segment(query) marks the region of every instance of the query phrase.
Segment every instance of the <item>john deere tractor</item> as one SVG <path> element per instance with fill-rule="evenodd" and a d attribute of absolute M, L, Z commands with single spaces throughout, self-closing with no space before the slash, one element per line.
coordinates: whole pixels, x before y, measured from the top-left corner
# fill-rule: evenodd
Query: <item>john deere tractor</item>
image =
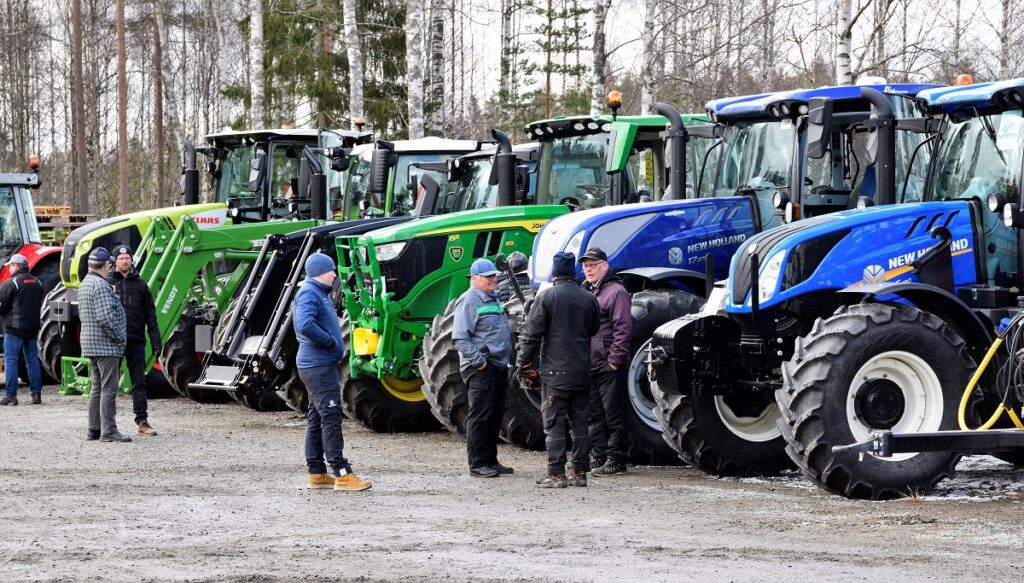
<path fill-rule="evenodd" d="M 307 394 L 297 375 L 294 362 L 297 347 L 292 326 L 292 301 L 302 282 L 305 258 L 318 251 L 336 257 L 335 237 L 363 234 L 374 229 L 407 222 L 415 217 L 454 210 L 447 205 L 453 198 L 441 190 L 448 167 L 490 167 L 491 152 L 479 151 L 484 143 L 430 139 L 381 143 L 381 148 L 358 148 L 349 170 L 347 185 L 340 195 L 330 195 L 330 204 L 335 217 L 356 215 L 353 219 L 326 223 L 315 227 L 267 237 L 248 277 L 215 327 L 203 326 L 197 328 L 198 352 L 207 352 L 202 373 L 190 386 L 190 390 L 227 391 L 257 411 L 287 406 L 303 412 L 307 406 Z M 399 208 L 413 210 L 399 213 Z"/>
<path fill-rule="evenodd" d="M 41 314 L 40 353 L 44 370 L 60 379 L 62 357 L 79 355 L 76 291 L 86 272 L 88 253 L 97 246 L 111 248 L 124 243 L 135 250 L 140 271 L 152 255 L 166 252 L 155 225 L 164 221 L 164 228 L 177 226 L 185 216 L 199 229 L 214 229 L 233 224 L 309 217 L 309 202 L 295 199 L 299 162 L 304 147 L 344 147 L 369 140 L 369 134 L 323 130 L 262 130 L 216 134 L 207 137 L 207 147 L 197 148 L 188 143 L 184 144 L 182 172 L 182 189 L 186 205 L 146 211 L 104 219 L 77 229 L 66 239 L 61 255 L 60 270 L 61 283 L 48 295 Z M 217 203 L 198 204 L 199 174 L 197 158 L 200 153 L 207 157 Z"/>
<path fill-rule="evenodd" d="M 623 173 L 638 132 L 662 132 L 665 118 L 647 117 L 582 116 L 557 118 L 531 124 L 528 135 L 541 142 L 534 193 L 525 179 L 517 180 L 518 187 L 500 188 L 478 208 L 375 231 L 358 238 L 338 239 L 339 268 L 345 283 L 345 307 L 352 320 L 350 356 L 343 380 L 343 404 L 347 415 L 378 431 L 424 430 L 438 426 L 421 387 L 437 361 L 423 340 L 435 319 L 468 287 L 467 272 L 474 258 L 519 252 L 529 254 L 534 237 L 546 221 L 577 208 L 590 208 L 651 195 L 637 190 L 632 177 L 617 181 L 623 188 L 615 188 L 607 171 L 610 163 Z M 447 350 L 438 354 L 448 368 Z M 664 178 L 657 178 L 656 187 L 664 188 Z"/>

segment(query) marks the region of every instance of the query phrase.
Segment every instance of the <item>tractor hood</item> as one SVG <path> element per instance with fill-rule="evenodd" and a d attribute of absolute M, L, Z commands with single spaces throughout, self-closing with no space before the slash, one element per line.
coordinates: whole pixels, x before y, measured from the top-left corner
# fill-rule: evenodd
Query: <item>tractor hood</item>
<path fill-rule="evenodd" d="M 442 235 L 454 235 L 464 232 L 505 230 L 514 227 L 523 228 L 530 233 L 537 233 L 545 223 L 552 218 L 569 212 L 568 206 L 560 205 L 540 205 L 536 206 L 519 206 L 469 210 L 441 215 L 426 217 L 398 225 L 372 231 L 360 238 L 360 244 L 371 243 L 376 245 Z"/>
<path fill-rule="evenodd" d="M 975 226 L 985 219 L 980 213 L 989 213 L 978 204 L 960 200 L 907 204 L 848 211 L 807 219 L 779 227 L 755 236 L 742 245 L 731 262 L 725 310 L 732 313 L 750 313 L 754 287 L 753 258 L 757 257 L 758 269 L 757 288 L 759 309 L 771 308 L 808 293 L 839 290 L 852 286 L 888 282 L 925 282 L 949 289 L 976 282 L 984 268 L 976 251 Z M 914 262 L 941 241 L 941 235 L 947 233 L 950 240 L 948 251 L 928 261 L 926 270 L 915 269 Z M 1008 258 L 1001 259 L 1008 264 L 1016 264 L 1015 243 L 1006 241 Z"/>
<path fill-rule="evenodd" d="M 711 252 L 722 273 L 736 247 L 754 233 L 753 212 L 748 198 L 743 197 L 659 201 L 578 211 L 552 220 L 543 227 L 535 241 L 531 264 L 531 284 L 537 287 L 550 280 L 553 254 L 563 250 L 577 255 L 591 247 L 599 247 L 607 254 L 610 267 L 617 271 L 640 267 L 691 271 L 697 274 L 703 274 L 707 254 Z M 578 266 L 577 275 L 582 278 L 582 272 Z"/>

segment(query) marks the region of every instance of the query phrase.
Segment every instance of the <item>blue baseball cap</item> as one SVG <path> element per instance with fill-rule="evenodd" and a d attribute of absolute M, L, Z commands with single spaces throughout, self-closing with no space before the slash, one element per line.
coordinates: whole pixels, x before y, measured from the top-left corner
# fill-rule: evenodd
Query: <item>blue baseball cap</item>
<path fill-rule="evenodd" d="M 89 262 L 105 263 L 111 261 L 111 256 L 107 249 L 103 247 L 98 247 L 93 249 L 88 257 Z"/>
<path fill-rule="evenodd" d="M 487 277 L 488 276 L 496 275 L 500 273 L 493 262 L 485 258 L 479 258 L 474 261 L 470 270 L 470 275 L 483 276 Z"/>

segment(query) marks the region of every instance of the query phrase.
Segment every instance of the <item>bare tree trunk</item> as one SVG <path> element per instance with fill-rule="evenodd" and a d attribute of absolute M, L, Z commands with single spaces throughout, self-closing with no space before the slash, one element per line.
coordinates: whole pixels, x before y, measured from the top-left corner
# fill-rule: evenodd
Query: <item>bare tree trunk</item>
<path fill-rule="evenodd" d="M 655 79 L 655 74 L 654 70 L 656 58 L 655 53 L 655 21 L 657 0 L 646 0 L 644 25 L 642 36 L 643 50 L 641 76 L 641 115 L 650 115 L 654 111 L 655 95 L 654 87 Z"/>
<path fill-rule="evenodd" d="M 361 44 L 356 18 L 356 0 L 343 0 L 345 42 L 346 46 L 349 68 L 349 109 L 352 129 L 355 129 L 355 120 L 364 118 L 363 75 Z"/>
<path fill-rule="evenodd" d="M 611 0 L 594 0 L 594 35 L 592 49 L 593 68 L 592 73 L 592 94 L 590 111 L 591 115 L 599 115 L 604 108 L 607 54 L 605 47 L 605 26 L 609 9 L 611 4 Z"/>
<path fill-rule="evenodd" d="M 82 213 L 91 213 L 89 190 L 89 169 L 87 157 L 83 63 L 83 46 L 81 0 L 72 0 L 72 36 L 73 99 L 73 118 L 78 198 L 77 199 L 78 211 Z"/>
<path fill-rule="evenodd" d="M 837 29 L 838 36 L 836 62 L 836 84 L 841 85 L 849 85 L 853 83 L 853 78 L 851 68 L 852 14 L 852 0 L 839 0 L 838 6 Z"/>
<path fill-rule="evenodd" d="M 232 104 L 230 100 L 223 95 L 224 88 L 231 84 L 232 77 L 231 73 L 237 63 L 229 49 L 232 45 L 234 28 L 233 24 L 234 16 L 231 6 L 233 4 L 222 0 L 212 0 L 212 5 L 214 10 L 217 30 L 217 71 L 215 87 L 219 95 L 217 102 L 217 113 L 214 127 L 219 129 L 228 124 L 231 118 Z"/>
<path fill-rule="evenodd" d="M 552 57 L 553 48 L 552 44 L 553 40 L 553 16 L 554 12 L 552 2 L 552 0 L 547 0 L 546 29 L 545 27 L 546 41 L 544 44 L 545 54 L 545 64 L 544 68 L 545 74 L 545 106 L 546 118 L 552 118 L 552 102 L 551 79 L 553 66 Z"/>
<path fill-rule="evenodd" d="M 156 151 L 156 202 L 158 209 L 165 206 L 164 192 L 166 163 L 163 118 L 163 91 L 161 71 L 162 65 L 162 49 L 160 33 L 155 16 L 153 20 L 154 29 L 154 116 Z"/>
<path fill-rule="evenodd" d="M 416 139 L 424 137 L 423 86 L 422 55 L 422 3 L 418 0 L 406 0 L 406 28 L 405 32 L 408 97 L 407 102 L 409 139 Z"/>
<path fill-rule="evenodd" d="M 433 108 L 431 125 L 432 131 L 438 134 L 444 134 L 445 118 L 444 64 L 445 34 L 445 14 L 442 1 L 434 0 L 432 4 L 431 21 L 431 68 L 430 84 L 431 90 L 431 101 Z"/>
<path fill-rule="evenodd" d="M 263 127 L 266 123 L 263 53 L 264 45 L 263 14 L 263 0 L 249 0 L 250 14 L 250 84 L 251 104 L 250 115 L 251 125 L 255 127 Z"/>
<path fill-rule="evenodd" d="M 324 14 L 325 20 L 322 24 L 320 39 L 321 60 L 322 68 L 319 74 L 323 77 L 325 83 L 330 75 L 330 61 L 329 57 L 332 53 L 333 41 L 330 28 L 331 24 L 326 22 L 327 8 L 327 1 L 321 0 L 322 14 Z M 325 98 L 322 94 L 317 96 L 317 125 L 320 129 L 328 127 L 329 123 L 326 111 L 327 107 Z"/>
<path fill-rule="evenodd" d="M 502 112 L 507 111 L 507 105 L 512 96 L 512 53 L 513 27 L 512 0 L 502 0 L 501 13 L 501 20 L 502 38 L 501 42 L 499 99 Z"/>
<path fill-rule="evenodd" d="M 178 114 L 176 93 L 172 71 L 162 62 L 157 62 L 156 65 L 160 72 L 163 100 L 175 145 L 181 145 L 185 138 L 182 122 Z M 157 35 L 155 41 L 158 47 L 158 51 L 162 56 L 162 40 L 168 38 L 166 26 L 158 0 L 153 0 L 152 7 L 157 27 Z"/>
<path fill-rule="evenodd" d="M 125 0 L 116 0 L 117 58 L 118 128 L 118 179 L 119 211 L 126 214 L 128 210 L 128 187 L 127 164 L 128 147 L 127 140 L 127 97 L 125 19 L 124 11 L 125 5 Z"/>
<path fill-rule="evenodd" d="M 999 78 L 1005 79 L 1010 77 L 1010 54 L 1012 42 L 1011 31 L 1012 31 L 1011 20 L 1013 6 L 1012 0 L 1001 0 L 1002 17 L 1001 18 L 999 36 L 1000 47 L 999 64 Z"/>

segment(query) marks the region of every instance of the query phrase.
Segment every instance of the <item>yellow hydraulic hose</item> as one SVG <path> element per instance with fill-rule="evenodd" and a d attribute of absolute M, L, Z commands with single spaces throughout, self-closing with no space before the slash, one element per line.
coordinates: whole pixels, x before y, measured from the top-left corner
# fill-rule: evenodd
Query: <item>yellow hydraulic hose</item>
<path fill-rule="evenodd" d="M 958 411 L 958 422 L 961 430 L 970 431 L 965 419 L 967 404 L 971 394 L 992 359 L 1003 342 L 1003 336 L 998 336 L 990 348 L 976 371 L 970 380 L 962 396 Z M 1006 407 L 1004 403 L 1000 403 L 993 415 L 983 424 L 974 430 L 980 431 L 990 429 L 996 422 L 1004 411 L 1008 413 L 1009 417 L 1018 429 L 1024 429 L 1024 425 L 1013 410 Z"/>

